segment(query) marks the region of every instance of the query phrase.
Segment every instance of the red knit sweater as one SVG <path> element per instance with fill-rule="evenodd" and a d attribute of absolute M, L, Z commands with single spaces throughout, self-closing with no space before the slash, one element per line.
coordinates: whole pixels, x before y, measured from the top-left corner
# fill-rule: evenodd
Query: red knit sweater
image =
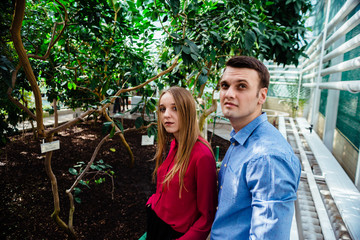
<path fill-rule="evenodd" d="M 158 170 L 157 175 L 157 188 L 156 193 L 149 198 L 148 202 L 159 218 L 171 226 L 176 231 L 186 233 L 179 239 L 184 240 L 205 240 L 209 234 L 215 214 L 217 204 L 216 169 L 215 161 L 213 155 L 206 145 L 197 140 L 192 150 L 188 167 L 184 179 L 184 187 L 181 193 L 181 198 L 179 198 L 179 176 L 177 173 L 167 187 L 166 183 L 164 187 L 162 183 L 167 173 L 174 166 L 174 160 L 177 150 L 177 143 L 174 139 L 171 143 L 169 154 Z M 199 139 L 204 140 L 200 136 Z"/>

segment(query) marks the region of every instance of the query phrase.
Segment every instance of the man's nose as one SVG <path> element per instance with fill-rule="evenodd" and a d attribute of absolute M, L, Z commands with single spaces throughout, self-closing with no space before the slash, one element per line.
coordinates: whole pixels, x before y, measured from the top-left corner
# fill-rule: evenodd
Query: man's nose
<path fill-rule="evenodd" d="M 229 98 L 233 98 L 235 93 L 234 89 L 231 85 L 230 88 L 229 86 L 225 93 L 225 96 Z"/>

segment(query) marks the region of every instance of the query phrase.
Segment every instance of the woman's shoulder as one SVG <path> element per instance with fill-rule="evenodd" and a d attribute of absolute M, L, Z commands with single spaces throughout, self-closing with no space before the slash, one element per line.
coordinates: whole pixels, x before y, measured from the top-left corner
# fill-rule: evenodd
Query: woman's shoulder
<path fill-rule="evenodd" d="M 193 152 L 203 155 L 203 154 L 207 155 L 211 155 L 212 157 L 212 153 L 210 149 L 211 147 L 211 146 L 203 137 L 199 136 L 193 148 Z"/>

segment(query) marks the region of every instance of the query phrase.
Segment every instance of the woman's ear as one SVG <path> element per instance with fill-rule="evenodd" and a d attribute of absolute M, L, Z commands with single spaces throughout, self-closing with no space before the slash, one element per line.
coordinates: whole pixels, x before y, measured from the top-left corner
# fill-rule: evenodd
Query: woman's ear
<path fill-rule="evenodd" d="M 259 97 L 258 104 L 261 105 L 265 103 L 267 95 L 268 88 L 264 87 L 265 88 L 261 88 L 259 91 Z"/>

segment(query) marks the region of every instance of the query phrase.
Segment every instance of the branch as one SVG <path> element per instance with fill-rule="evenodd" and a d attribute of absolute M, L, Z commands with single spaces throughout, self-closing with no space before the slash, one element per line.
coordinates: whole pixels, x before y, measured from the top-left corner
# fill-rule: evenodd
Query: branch
<path fill-rule="evenodd" d="M 90 109 L 80 116 L 69 121 L 62 125 L 56 128 L 51 129 L 47 131 L 47 134 L 53 134 L 58 132 L 71 126 L 76 124 L 79 121 L 84 121 L 84 117 L 85 117 L 96 111 L 97 110 L 91 109 Z"/>
<path fill-rule="evenodd" d="M 141 130 L 146 129 L 154 125 L 156 125 L 158 124 L 154 122 L 152 123 L 151 123 L 145 126 L 142 126 L 139 128 L 134 127 L 130 128 L 124 130 L 124 133 L 127 133 Z M 117 133 L 118 132 L 114 133 L 117 134 Z"/>
<path fill-rule="evenodd" d="M 40 56 L 32 54 L 29 54 L 28 57 L 34 58 L 36 59 L 45 60 L 49 57 L 51 49 L 58 41 L 64 32 L 67 25 L 68 19 L 68 15 L 65 6 L 58 0 L 54 0 L 63 8 L 65 17 L 66 18 L 62 21 L 64 22 L 58 23 L 56 22 L 53 27 L 52 33 L 51 40 L 49 44 L 46 52 L 44 56 Z M 63 25 L 63 27 L 58 35 L 54 41 L 54 39 L 56 31 L 56 29 L 58 25 Z"/>
<path fill-rule="evenodd" d="M 212 100 L 212 106 L 208 109 L 206 109 L 200 117 L 199 122 L 199 128 L 202 133 L 204 126 L 206 119 L 209 115 L 217 110 L 217 100 L 213 99 Z"/>
<path fill-rule="evenodd" d="M 133 91 L 141 88 L 151 82 L 157 79 L 173 70 L 177 65 L 178 63 L 178 56 L 176 56 L 172 65 L 167 69 L 163 71 L 157 75 L 151 78 L 145 82 L 137 86 L 130 88 L 125 89 L 121 89 L 113 96 L 118 96 L 122 93 Z M 110 103 L 105 104 L 102 108 L 102 109 L 106 109 L 107 108 L 115 101 L 116 97 L 113 97 L 110 102 Z"/>
<path fill-rule="evenodd" d="M 110 136 L 110 134 L 108 134 L 102 139 L 96 148 L 91 158 L 91 159 L 83 171 L 77 178 L 73 184 L 70 188 L 71 189 L 66 190 L 66 193 L 72 192 L 73 190 L 77 185 L 89 169 L 90 167 L 93 163 L 101 147 L 106 141 Z"/>
<path fill-rule="evenodd" d="M 15 8 L 12 25 L 10 30 L 14 46 L 15 49 L 19 57 L 20 63 L 22 65 L 23 69 L 33 91 L 35 100 L 36 108 L 36 113 L 37 127 L 39 136 L 44 136 L 45 132 L 44 131 L 43 119 L 42 112 L 43 114 L 42 105 L 42 100 L 39 85 L 38 87 L 37 81 L 35 76 L 23 45 L 20 32 L 21 32 L 22 22 L 24 17 L 25 7 L 25 0 L 16 0 Z"/>
<path fill-rule="evenodd" d="M 16 99 L 11 95 L 12 91 L 15 86 L 17 75 L 18 72 L 21 67 L 21 66 L 19 63 L 16 68 L 12 73 L 12 82 L 11 84 L 12 86 L 8 88 L 7 93 L 7 97 L 8 95 L 9 100 L 21 109 L 25 111 L 30 117 L 36 121 L 36 117 L 27 107 L 22 104 Z"/>
<path fill-rule="evenodd" d="M 160 14 L 158 15 L 159 21 L 160 22 L 163 29 L 169 36 L 170 37 L 176 40 L 176 37 L 172 36 L 165 27 L 164 27 L 162 22 L 160 18 Z M 157 9 L 157 4 L 156 0 L 155 1 L 155 6 Z"/>

